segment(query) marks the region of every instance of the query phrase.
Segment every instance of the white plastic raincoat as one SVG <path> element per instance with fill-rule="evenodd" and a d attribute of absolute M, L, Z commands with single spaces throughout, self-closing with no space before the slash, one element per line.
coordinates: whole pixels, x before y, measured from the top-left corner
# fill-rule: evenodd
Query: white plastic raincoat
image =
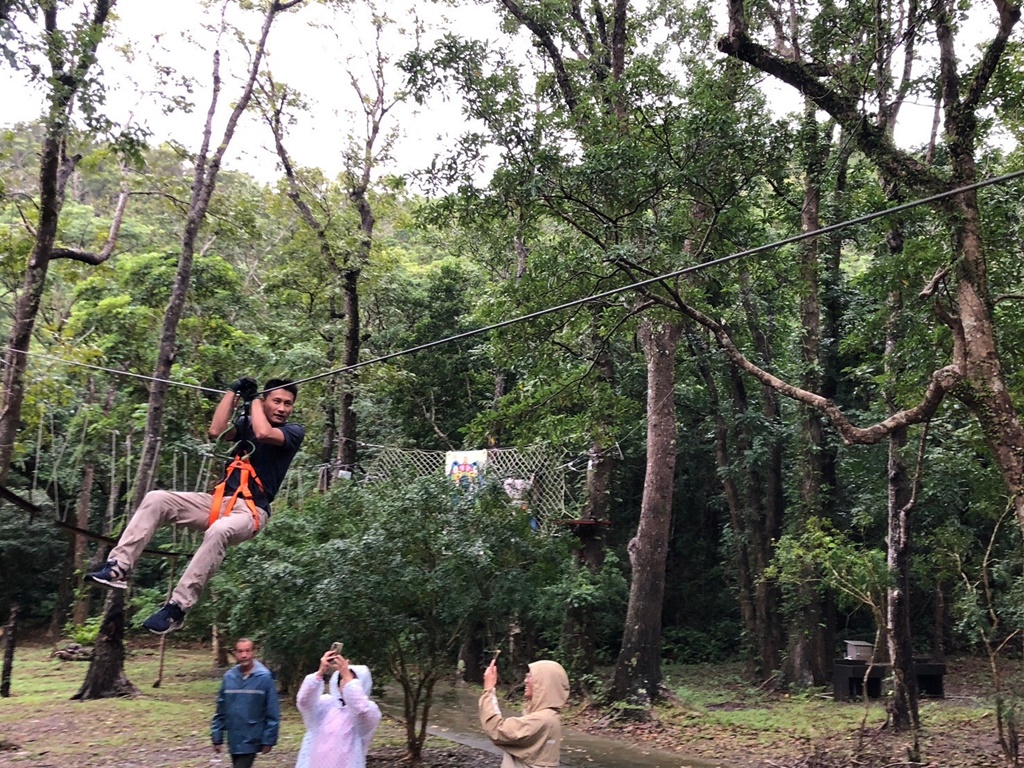
<path fill-rule="evenodd" d="M 296 703 L 307 730 L 297 759 L 296 768 L 365 768 L 366 757 L 373 734 L 382 719 L 380 709 L 369 697 L 372 687 L 372 678 L 369 668 L 363 665 L 350 665 L 356 678 L 339 690 L 339 672 L 334 672 L 329 681 L 329 694 L 322 693 L 324 683 L 318 674 L 310 674 L 304 680 L 297 694 Z"/>

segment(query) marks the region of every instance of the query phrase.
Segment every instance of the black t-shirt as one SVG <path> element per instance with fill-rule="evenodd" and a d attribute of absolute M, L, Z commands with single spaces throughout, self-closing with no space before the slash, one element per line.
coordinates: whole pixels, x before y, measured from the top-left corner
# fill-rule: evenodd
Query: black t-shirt
<path fill-rule="evenodd" d="M 265 443 L 258 443 L 248 417 L 242 416 L 235 423 L 235 440 L 239 442 L 233 455 L 240 456 L 252 451 L 249 459 L 257 476 L 263 485 L 263 491 L 252 481 L 249 485 L 256 505 L 270 512 L 270 504 L 277 494 L 292 460 L 300 448 L 305 434 L 304 427 L 298 424 L 287 423 L 279 428 L 285 436 L 285 444 L 281 446 Z M 237 470 L 232 472 L 226 483 L 226 495 L 230 496 L 238 487 L 240 474 Z"/>

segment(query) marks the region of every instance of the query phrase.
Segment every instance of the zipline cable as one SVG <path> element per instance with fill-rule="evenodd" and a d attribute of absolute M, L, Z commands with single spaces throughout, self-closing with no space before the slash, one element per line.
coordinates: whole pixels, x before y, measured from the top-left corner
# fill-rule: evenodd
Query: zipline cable
<path fill-rule="evenodd" d="M 296 385 L 335 375 L 472 337 L 630 291 L 687 274 L 717 266 L 815 237 L 819 237 L 849 227 L 865 223 L 931 203 L 965 192 L 1007 182 L 1024 177 L 1024 168 L 1017 171 L 983 180 L 824 227 L 673 271 L 524 315 L 405 349 L 294 381 Z M 6 351 L 36 356 L 45 359 L 95 370 L 218 394 L 226 391 L 79 362 L 65 360 L 53 356 L 5 347 Z M 0 497 L 32 513 L 41 512 L 39 508 L 0 485 Z M 91 538 L 109 541 L 109 539 L 75 527 L 61 521 L 56 521 L 58 525 Z M 149 554 L 176 557 L 180 554 L 156 550 L 145 550 Z M 297 477 L 301 496 L 301 478 Z"/>
<path fill-rule="evenodd" d="M 108 373 L 162 383 L 221 395 L 226 390 L 218 389 L 156 377 L 75 361 L 68 360 L 43 353 L 15 349 L 8 346 L 4 348 L 6 352 L 13 352 L 46 360 L 90 369 Z"/>
<path fill-rule="evenodd" d="M 294 381 L 295 386 L 329 376 L 353 371 L 359 368 L 475 336 L 610 297 L 684 275 L 728 263 L 743 258 L 815 237 L 819 237 L 849 227 L 869 222 L 887 216 L 944 199 L 962 193 L 1024 177 L 1024 169 L 994 177 L 872 213 L 742 251 L 619 287 L 496 323 L 429 342 L 410 348 L 390 353 L 351 365 Z"/>
<path fill-rule="evenodd" d="M 1024 177 L 1024 168 L 1004 175 L 993 177 L 817 229 L 679 269 L 595 294 L 591 294 L 565 303 L 415 346 L 293 381 L 295 386 L 330 376 L 346 373 L 368 366 L 454 342 L 474 337 L 516 324 L 532 320 L 688 274 L 721 265 L 808 239 L 821 236 L 945 199 L 966 192 L 1015 180 Z M 49 355 L 5 347 L 6 351 L 35 356 L 40 358 L 95 370 L 183 387 L 220 395 L 227 390 L 207 387 L 129 372 L 60 358 Z"/>

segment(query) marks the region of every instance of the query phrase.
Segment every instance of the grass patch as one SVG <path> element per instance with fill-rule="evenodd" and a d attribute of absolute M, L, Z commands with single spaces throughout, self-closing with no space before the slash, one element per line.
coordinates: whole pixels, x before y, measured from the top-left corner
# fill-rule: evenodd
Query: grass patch
<path fill-rule="evenodd" d="M 168 647 L 161 686 L 153 689 L 160 665 L 157 649 L 143 645 L 130 651 L 125 663 L 126 676 L 140 689 L 140 696 L 82 702 L 71 701 L 87 674 L 88 662 L 51 659 L 51 647 L 25 645 L 16 650 L 10 698 L 0 700 L 0 765 L 39 768 L 100 768 L 142 766 L 209 768 L 212 755 L 209 727 L 223 671 L 214 667 L 210 650 L 185 647 Z M 281 695 L 282 720 L 278 745 L 269 755 L 259 757 L 262 768 L 292 768 L 305 730 L 294 704 L 294 693 Z M 374 738 L 374 747 L 404 747 L 404 727 L 386 717 Z"/>

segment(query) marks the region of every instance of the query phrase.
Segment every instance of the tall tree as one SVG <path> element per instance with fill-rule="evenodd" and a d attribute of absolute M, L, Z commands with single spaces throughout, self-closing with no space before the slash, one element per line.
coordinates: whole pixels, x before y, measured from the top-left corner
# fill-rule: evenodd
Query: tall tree
<path fill-rule="evenodd" d="M 364 136 L 353 138 L 345 153 L 345 170 L 340 180 L 349 204 L 355 209 L 358 222 L 353 233 L 348 229 L 349 217 L 336 212 L 332 184 L 325 184 L 318 173 L 305 173 L 296 167 L 285 145 L 285 125 L 291 119 L 290 110 L 301 106 L 300 100 L 284 84 L 275 84 L 270 74 L 260 84 L 260 109 L 273 134 L 275 147 L 287 183 L 286 194 L 296 207 L 304 224 L 314 233 L 321 258 L 340 285 L 341 307 L 337 305 L 334 291 L 330 291 L 328 328 L 321 332 L 328 346 L 327 356 L 328 364 L 351 368 L 358 364 L 362 339 L 359 299 L 360 276 L 371 255 L 376 220 L 370 194 L 371 180 L 382 159 L 388 157 L 394 142 L 393 132 L 382 132 L 385 119 L 403 95 L 389 92 L 387 81 L 389 59 L 382 46 L 382 35 L 387 23 L 386 17 L 374 14 L 372 20 L 375 36 L 375 50 L 368 52 L 370 67 L 370 90 L 351 69 L 347 74 L 361 106 L 365 123 Z M 338 470 L 353 472 L 357 465 L 357 415 L 353 406 L 356 388 L 354 370 L 332 385 L 340 392 L 340 408 L 336 407 L 332 392 L 327 399 L 327 433 L 323 461 L 329 462 L 336 457 Z M 342 322 L 342 353 L 338 361 L 335 324 Z M 335 433 L 335 413 L 340 413 L 340 422 Z M 330 455 L 337 439 L 336 456 Z"/>
<path fill-rule="evenodd" d="M 163 319 L 155 368 L 150 389 L 142 450 L 134 484 L 133 509 L 137 507 L 146 493 L 151 489 L 157 466 L 169 377 L 176 355 L 176 337 L 178 325 L 182 317 L 189 288 L 198 235 L 207 213 L 223 161 L 240 119 L 250 102 L 272 24 L 279 14 L 301 4 L 304 0 L 270 0 L 265 7 L 263 24 L 250 61 L 247 78 L 229 116 L 218 145 L 211 150 L 213 127 L 221 91 L 220 50 L 215 50 L 213 57 L 212 90 L 200 147 L 194 158 L 193 178 L 172 292 Z"/>
<path fill-rule="evenodd" d="M 242 94 L 230 114 L 219 145 L 210 152 L 214 121 L 220 92 L 220 51 L 214 51 L 212 92 L 200 149 L 196 156 L 191 192 L 174 282 L 162 325 L 156 364 L 150 388 L 146 425 L 142 452 L 136 476 L 131 509 L 135 509 L 150 488 L 156 473 L 169 379 L 177 345 L 176 335 L 178 324 L 182 316 L 191 278 L 197 237 L 207 212 L 224 156 L 241 116 L 248 105 L 272 23 L 278 14 L 302 2 L 281 3 L 271 0 L 266 9 L 260 37 L 255 48 Z M 86 679 L 76 697 L 83 700 L 131 694 L 134 688 L 124 673 L 124 597 L 122 591 L 112 590 L 104 607 L 103 625 Z"/>
<path fill-rule="evenodd" d="M 683 308 L 690 316 L 714 331 L 722 347 L 744 370 L 783 393 L 825 413 L 846 443 L 867 444 L 882 441 L 896 428 L 929 420 L 947 394 L 957 399 L 974 413 L 997 462 L 1020 525 L 1024 526 L 1024 430 L 1007 386 L 994 324 L 988 278 L 988 254 L 982 235 L 982 216 L 977 189 L 964 189 L 933 204 L 938 213 L 946 218 L 953 245 L 949 260 L 935 265 L 932 275 L 921 274 L 920 300 L 931 302 L 934 315 L 949 331 L 948 364 L 934 370 L 918 403 L 868 427 L 856 427 L 836 404 L 817 393 L 788 383 L 752 362 L 735 344 L 727 327 L 692 307 Z M 875 100 L 861 68 L 844 64 L 826 41 L 793 40 L 812 49 L 823 67 L 787 60 L 754 39 L 744 0 L 732 0 L 729 5 L 729 32 L 719 42 L 719 49 L 799 90 L 840 124 L 863 154 L 873 162 L 889 183 L 899 183 L 907 193 L 924 196 L 961 189 L 978 181 L 977 150 L 980 128 L 979 113 L 989 97 L 992 79 L 1004 57 L 1010 37 L 1020 18 L 1020 6 L 1001 0 L 996 1 L 997 18 L 977 60 L 962 71 L 956 57 L 957 11 L 951 2 L 913 9 L 917 29 L 930 24 L 938 41 L 939 67 L 937 76 L 944 117 L 944 148 L 949 154 L 950 170 L 945 176 L 916 155 L 896 147 L 881 114 L 867 114 Z M 837 6 L 830 14 L 854 13 L 854 6 Z"/>
<path fill-rule="evenodd" d="M 26 62 L 26 70 L 39 73 L 38 78 L 46 84 L 47 113 L 39 160 L 38 217 L 29 227 L 34 243 L 25 272 L 4 357 L 3 406 L 0 412 L 0 483 L 6 482 L 20 424 L 25 385 L 24 381 L 28 352 L 50 264 L 54 259 L 67 258 L 90 264 L 101 264 L 112 255 L 127 199 L 127 191 L 122 190 L 115 217 L 105 244 L 96 252 L 73 248 L 60 248 L 57 244 L 61 211 L 64 205 L 66 186 L 82 156 L 68 153 L 68 142 L 76 109 L 84 109 L 87 115 L 96 107 L 100 87 L 95 78 L 97 49 L 108 30 L 108 19 L 116 0 L 97 0 L 88 4 L 74 24 L 66 30 L 59 26 L 60 3 L 47 0 L 32 4 L 30 16 L 41 21 L 40 51 L 45 57 L 50 74 L 43 77 L 42 69 Z"/>
<path fill-rule="evenodd" d="M 639 334 L 647 365 L 647 467 L 645 476 L 640 521 L 635 535 L 628 547 L 632 572 L 629 600 L 621 649 L 616 663 L 614 689 L 617 698 L 634 700 L 646 705 L 659 697 L 661 684 L 662 606 L 665 587 L 665 571 L 671 520 L 676 458 L 675 356 L 683 325 L 679 322 L 657 320 L 645 317 L 641 322 Z"/>
<path fill-rule="evenodd" d="M 525 93 L 521 73 L 500 54 L 474 43 L 446 37 L 427 54 L 419 53 L 409 66 L 417 92 L 436 86 L 439 70 L 454 79 L 467 98 L 467 112 L 487 125 L 490 140 L 501 148 L 503 165 L 482 197 L 494 217 L 503 204 L 508 219 L 529 205 L 532 220 L 543 217 L 550 229 L 535 225 L 533 242 L 526 240 L 531 266 L 523 280 L 507 286 L 507 294 L 525 298 L 528 285 L 538 285 L 549 305 L 555 285 L 573 299 L 624 280 L 635 281 L 679 265 L 680 258 L 700 260 L 718 232 L 718 219 L 755 175 L 741 161 L 766 153 L 758 131 L 736 131 L 742 124 L 733 114 L 748 109 L 754 115 L 749 88 L 718 89 L 704 55 L 709 41 L 697 35 L 680 42 L 687 81 L 673 77 L 663 46 L 648 56 L 641 44 L 655 34 L 655 23 L 623 2 L 583 8 L 503 0 L 501 6 L 516 26 L 528 30 L 546 65 L 535 95 Z M 622 690 L 657 694 L 661 621 L 639 629 L 642 640 L 620 657 Z M 634 561 L 644 565 L 640 582 L 652 588 L 655 579 L 664 580 L 666 547 L 659 540 L 663 509 L 653 503 L 646 508 L 657 518 L 639 526 L 645 534 L 633 539 Z M 597 352 L 636 310 L 615 301 L 595 301 L 589 312 L 594 327 L 582 337 L 603 342 L 592 346 L 587 378 L 596 371 Z M 632 615 L 645 621 L 660 617 L 661 590 L 639 587 L 630 593 L 637 604 Z M 683 290 L 677 281 L 652 285 L 636 302 L 641 309 L 658 300 L 649 295 Z M 573 350 L 580 348 L 579 338 L 564 342 L 560 332 L 579 320 L 584 314 L 537 333 L 548 339 L 552 333 Z M 545 237 L 554 241 L 550 272 L 530 276 L 546 247 Z M 464 161 L 472 165 L 479 155 L 479 136 L 466 136 Z M 652 481 L 673 482 L 651 464 L 646 471 Z M 605 431 L 598 419 L 590 428 L 603 445 Z M 661 487 L 646 498 L 671 498 L 671 488 Z M 742 93 L 744 106 L 737 111 L 727 93 Z M 648 452 L 647 463 L 663 459 Z M 592 488 L 601 495 L 608 482 Z"/>

